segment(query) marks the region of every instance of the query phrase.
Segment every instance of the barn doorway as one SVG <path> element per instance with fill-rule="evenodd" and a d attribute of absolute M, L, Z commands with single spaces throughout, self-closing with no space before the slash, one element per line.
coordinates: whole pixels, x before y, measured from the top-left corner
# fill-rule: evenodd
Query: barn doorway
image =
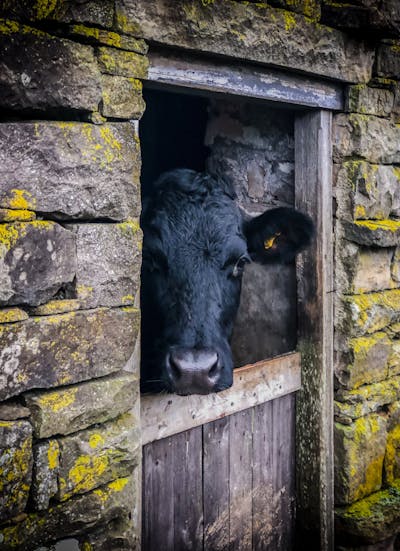
<path fill-rule="evenodd" d="M 330 183 L 330 113 L 318 110 L 307 112 L 299 110 L 306 102 L 300 92 L 285 105 L 264 100 L 229 90 L 229 77 L 226 93 L 222 93 L 193 71 L 173 62 L 169 56 L 162 58 L 155 54 L 145 95 L 147 110 L 140 124 L 143 163 L 142 194 L 144 198 L 152 192 L 152 181 L 165 170 L 181 167 L 227 175 L 234 181 L 240 207 L 251 216 L 275 206 L 296 206 L 312 215 L 323 234 L 298 266 L 291 265 L 279 270 L 252 267 L 244 277 L 241 304 L 232 342 L 236 368 L 233 388 L 216 395 L 204 396 L 144 395 L 142 399 L 143 461 L 142 528 L 142 546 L 144 550 L 225 549 L 287 551 L 295 548 L 296 535 L 302 534 L 302 542 L 309 542 L 309 549 L 327 549 L 332 527 L 330 497 L 332 478 L 331 430 L 328 411 L 331 406 L 330 374 L 332 370 L 330 324 L 331 297 L 326 294 L 330 270 L 321 275 L 320 270 L 329 253 L 330 196 L 326 191 Z M 327 86 L 314 107 L 324 102 L 340 108 L 337 91 Z M 303 387 L 300 397 L 295 395 L 301 388 L 300 355 L 296 350 L 297 344 L 303 351 L 305 342 L 310 358 L 303 365 Z M 324 384 L 328 392 L 325 399 L 320 392 Z M 315 317 L 309 320 L 310 301 Z M 312 396 L 314 409 L 307 411 Z M 321 473 L 315 484 L 315 472 Z"/>

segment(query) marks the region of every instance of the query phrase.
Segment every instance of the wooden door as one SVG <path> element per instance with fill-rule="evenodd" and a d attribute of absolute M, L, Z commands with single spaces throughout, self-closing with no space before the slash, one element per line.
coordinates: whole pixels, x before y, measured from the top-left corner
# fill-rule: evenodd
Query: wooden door
<path fill-rule="evenodd" d="M 300 355 L 294 353 L 236 370 L 234 387 L 217 395 L 203 396 L 144 396 L 142 400 L 143 457 L 142 546 L 144 551 L 213 550 L 255 550 L 288 551 L 293 548 L 295 521 L 295 393 L 300 385 Z"/>

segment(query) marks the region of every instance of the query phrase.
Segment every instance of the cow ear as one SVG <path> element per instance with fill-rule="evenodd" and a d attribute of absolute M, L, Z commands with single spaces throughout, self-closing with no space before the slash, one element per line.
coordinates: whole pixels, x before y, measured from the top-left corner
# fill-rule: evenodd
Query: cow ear
<path fill-rule="evenodd" d="M 266 211 L 262 214 L 245 222 L 244 229 L 245 236 L 247 240 L 248 251 L 252 260 L 263 264 L 272 263 L 287 263 L 293 260 L 298 253 L 309 245 L 314 233 L 314 225 L 311 219 L 306 215 L 296 210 L 282 207 Z"/>

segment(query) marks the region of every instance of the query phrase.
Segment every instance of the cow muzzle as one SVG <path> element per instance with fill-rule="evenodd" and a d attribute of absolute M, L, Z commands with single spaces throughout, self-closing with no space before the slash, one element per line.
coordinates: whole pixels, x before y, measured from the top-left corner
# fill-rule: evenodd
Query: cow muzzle
<path fill-rule="evenodd" d="M 166 367 L 174 392 L 181 395 L 196 394 L 208 394 L 213 392 L 221 376 L 222 368 L 219 359 L 218 353 L 214 350 L 206 348 L 202 349 L 192 349 L 191 348 L 175 348 L 167 354 L 166 363 Z"/>

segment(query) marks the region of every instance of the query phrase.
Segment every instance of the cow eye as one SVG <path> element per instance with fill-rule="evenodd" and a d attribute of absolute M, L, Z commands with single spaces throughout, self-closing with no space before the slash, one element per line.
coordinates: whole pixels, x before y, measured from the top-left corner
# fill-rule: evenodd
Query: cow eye
<path fill-rule="evenodd" d="M 236 278 L 237 277 L 241 276 L 243 272 L 245 264 L 250 262 L 250 260 L 248 256 L 247 255 L 243 255 L 237 260 L 235 264 L 232 272 L 232 276 Z"/>

